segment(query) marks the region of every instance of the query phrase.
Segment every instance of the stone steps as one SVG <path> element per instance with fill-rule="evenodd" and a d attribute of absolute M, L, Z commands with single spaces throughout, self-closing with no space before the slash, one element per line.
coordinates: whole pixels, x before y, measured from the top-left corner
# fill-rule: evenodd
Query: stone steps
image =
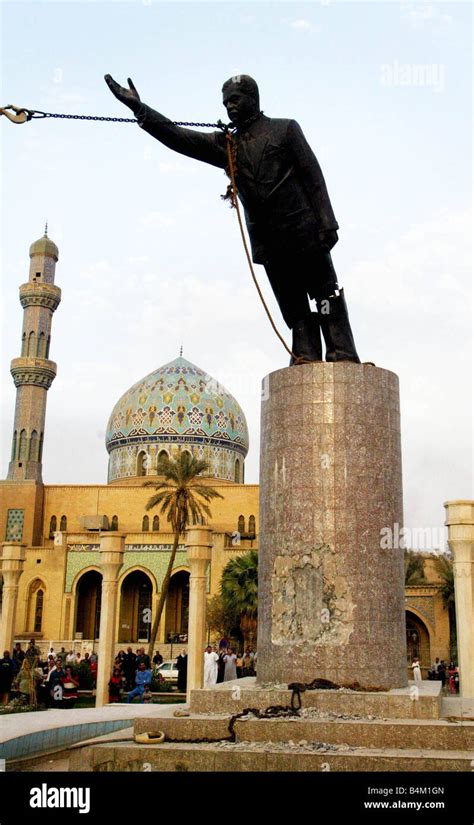
<path fill-rule="evenodd" d="M 299 742 L 304 740 L 310 743 L 326 743 L 356 747 L 411 749 L 429 749 L 471 752 L 474 759 L 474 722 L 460 723 L 443 721 L 381 720 L 354 719 L 350 720 L 330 719 L 290 718 L 260 720 L 250 717 L 245 720 L 237 720 L 235 724 L 236 742 Z M 155 734 L 159 731 L 164 731 L 167 741 L 183 742 L 199 739 L 208 739 L 215 742 L 229 737 L 228 726 L 230 715 L 217 717 L 195 716 L 184 718 L 138 718 L 134 720 L 134 732 Z"/>
<path fill-rule="evenodd" d="M 325 750 L 312 751 L 309 747 L 292 747 L 287 743 L 244 743 L 232 745 L 169 743 L 159 746 L 151 746 L 131 744 L 97 745 L 71 753 L 70 770 L 79 771 L 118 771 L 197 772 L 255 771 L 260 772 L 301 771 L 308 772 L 335 771 L 378 772 L 382 771 L 421 772 L 470 771 L 474 754 L 455 750 L 446 751 L 414 749 L 343 747 L 328 746 Z"/>
<path fill-rule="evenodd" d="M 399 719 L 439 719 L 441 715 L 441 683 L 424 683 L 421 689 L 410 688 L 377 693 L 334 690 L 319 690 L 307 691 L 301 694 L 302 708 L 313 708 L 325 713 L 342 713 L 353 716 Z M 268 689 L 255 686 L 240 686 L 238 682 L 228 682 L 229 687 L 219 686 L 215 689 L 192 690 L 190 708 L 193 713 L 236 713 L 248 707 L 256 707 L 262 710 L 271 705 L 290 705 L 292 692 L 286 689 Z"/>

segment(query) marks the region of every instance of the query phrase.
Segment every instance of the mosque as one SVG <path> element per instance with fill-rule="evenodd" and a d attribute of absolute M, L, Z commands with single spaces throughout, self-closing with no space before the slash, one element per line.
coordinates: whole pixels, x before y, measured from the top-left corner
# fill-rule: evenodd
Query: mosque
<path fill-rule="evenodd" d="M 209 596 L 218 592 L 223 568 L 231 558 L 251 548 L 258 549 L 258 484 L 245 484 L 245 461 L 250 443 L 245 415 L 237 400 L 215 379 L 181 355 L 136 382 L 114 405 L 107 425 L 106 448 L 109 456 L 107 484 L 76 485 L 48 484 L 43 483 L 42 459 L 47 393 L 56 375 L 56 364 L 49 358 L 52 317 L 61 300 L 61 290 L 54 284 L 58 249 L 46 233 L 30 247 L 29 281 L 20 286 L 20 301 L 24 311 L 20 357 L 11 361 L 11 373 L 17 390 L 11 453 L 7 479 L 0 482 L 0 532 L 3 542 L 3 590 L 15 587 L 15 614 L 8 618 L 14 640 L 23 642 L 34 637 L 41 648 L 90 650 L 98 645 L 101 603 L 100 533 L 117 530 L 125 534 L 124 562 L 119 573 L 115 637 L 116 648 L 147 641 L 150 626 L 142 618 L 157 604 L 174 537 L 159 511 L 146 511 L 146 504 L 154 490 L 144 483 L 157 480 L 157 463 L 163 454 L 174 457 L 184 451 L 208 461 L 208 480 L 223 497 L 211 502 L 212 554 L 206 589 Z M 441 585 L 429 564 L 429 584 L 406 588 L 409 653 L 419 655 L 425 667 L 437 656 L 449 659 L 449 619 L 441 597 Z M 166 656 L 168 642 L 186 643 L 188 628 L 189 572 L 184 544 L 179 546 L 157 643 Z"/>

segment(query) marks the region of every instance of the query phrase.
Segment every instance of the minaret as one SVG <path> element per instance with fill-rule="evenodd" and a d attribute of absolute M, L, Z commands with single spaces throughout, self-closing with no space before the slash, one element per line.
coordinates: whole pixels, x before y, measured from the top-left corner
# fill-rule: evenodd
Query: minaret
<path fill-rule="evenodd" d="M 58 257 L 58 247 L 47 237 L 47 223 L 44 236 L 31 245 L 29 253 L 31 259 L 29 281 L 19 286 L 20 301 L 24 310 L 21 356 L 11 361 L 11 372 L 17 390 L 11 459 L 7 478 L 14 481 L 33 481 L 42 482 L 42 456 L 47 392 L 56 375 L 56 364 L 49 359 L 50 340 L 52 316 L 61 301 L 61 290 L 54 285 L 55 267 Z"/>

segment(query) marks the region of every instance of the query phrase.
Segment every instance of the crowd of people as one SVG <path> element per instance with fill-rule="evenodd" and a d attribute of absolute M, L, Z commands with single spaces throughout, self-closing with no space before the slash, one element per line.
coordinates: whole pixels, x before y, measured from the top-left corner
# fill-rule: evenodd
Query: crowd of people
<path fill-rule="evenodd" d="M 211 687 L 218 683 L 229 681 L 248 676 L 256 676 L 257 654 L 253 649 L 248 646 L 244 652 L 242 652 L 227 646 L 226 640 L 221 640 L 219 647 L 208 645 L 204 654 L 204 688 Z"/>
<path fill-rule="evenodd" d="M 75 654 L 72 650 L 67 653 L 64 646 L 57 655 L 52 647 L 47 655 L 43 657 L 33 638 L 24 652 L 21 643 L 16 643 L 11 656 L 9 651 L 4 651 L 0 664 L 0 700 L 3 705 L 8 705 L 14 693 L 21 703 L 36 706 L 40 705 L 53 708 L 72 708 L 78 697 L 78 690 L 82 688 L 91 689 L 95 687 L 97 675 L 97 655 L 86 652 L 83 656 L 79 653 Z"/>
<path fill-rule="evenodd" d="M 452 660 L 447 667 L 445 661 L 436 657 L 435 661 L 428 670 L 428 680 L 433 681 L 441 681 L 443 690 L 448 689 L 450 694 L 455 694 L 459 693 L 459 668 Z M 415 656 L 411 666 L 413 674 L 414 682 L 422 680 L 422 667 L 419 658 Z"/>
<path fill-rule="evenodd" d="M 76 653 L 63 647 L 57 655 L 52 647 L 44 658 L 32 638 L 25 652 L 17 642 L 12 654 L 6 650 L 0 660 L 0 703 L 7 705 L 15 692 L 25 704 L 55 708 L 72 708 L 78 697 L 78 689 L 91 690 L 96 687 L 97 675 L 97 653 Z M 117 653 L 108 686 L 110 704 L 120 702 L 125 696 L 128 703 L 138 698 L 141 703 L 152 702 L 152 682 L 163 685 L 164 680 L 158 669 L 164 660 L 158 650 L 151 661 L 143 646 L 134 652 L 131 647 Z M 230 647 L 225 639 L 220 641 L 219 646 L 208 646 L 204 654 L 204 687 L 211 687 L 216 684 L 256 674 L 257 654 L 250 646 L 244 652 Z M 175 660 L 178 692 L 186 692 L 188 659 L 187 653 L 184 648 Z"/>

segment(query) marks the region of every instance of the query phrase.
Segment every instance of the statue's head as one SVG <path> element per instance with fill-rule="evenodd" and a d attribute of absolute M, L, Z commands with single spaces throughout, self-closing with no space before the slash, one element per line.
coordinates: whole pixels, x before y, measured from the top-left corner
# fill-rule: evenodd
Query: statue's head
<path fill-rule="evenodd" d="M 223 98 L 223 103 L 227 111 L 229 119 L 237 126 L 259 112 L 259 91 L 256 81 L 248 75 L 237 75 L 232 77 L 224 83 L 222 88 Z"/>

